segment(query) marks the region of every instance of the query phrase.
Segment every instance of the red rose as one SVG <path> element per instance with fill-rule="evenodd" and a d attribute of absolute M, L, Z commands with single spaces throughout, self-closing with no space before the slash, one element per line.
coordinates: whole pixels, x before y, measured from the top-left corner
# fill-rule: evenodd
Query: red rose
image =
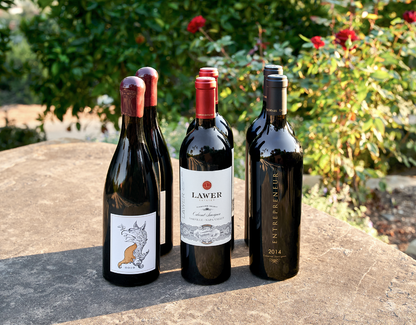
<path fill-rule="evenodd" d="M 342 46 L 344 50 L 346 50 L 346 46 L 345 44 L 348 39 L 352 40 L 350 41 L 352 42 L 357 40 L 360 38 L 358 38 L 353 30 L 345 29 L 346 30 L 342 30 L 336 34 L 336 43 L 341 45 Z M 357 47 L 355 44 L 355 46 L 350 49 L 354 49 Z"/>
<path fill-rule="evenodd" d="M 407 11 L 403 14 L 403 18 L 406 22 L 411 23 L 412 23 L 416 22 L 416 13 L 413 9 L 412 11 Z"/>
<path fill-rule="evenodd" d="M 316 49 L 319 49 L 320 47 L 324 47 L 325 45 L 324 41 L 322 41 L 320 36 L 315 36 L 310 39 Z"/>
<path fill-rule="evenodd" d="M 186 30 L 192 33 L 196 33 L 197 32 L 199 28 L 204 27 L 206 20 L 201 16 L 196 16 L 198 17 L 194 17 L 188 25 Z"/>

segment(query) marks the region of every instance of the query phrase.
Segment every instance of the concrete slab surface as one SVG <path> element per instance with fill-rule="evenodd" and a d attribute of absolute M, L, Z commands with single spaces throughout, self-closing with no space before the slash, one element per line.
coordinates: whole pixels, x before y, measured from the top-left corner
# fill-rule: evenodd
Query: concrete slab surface
<path fill-rule="evenodd" d="M 303 204 L 300 273 L 288 281 L 276 282 L 261 280 L 250 273 L 248 266 L 248 251 L 243 240 L 244 181 L 235 179 L 236 217 L 236 247 L 232 256 L 232 276 L 226 283 L 213 286 L 200 286 L 189 284 L 181 278 L 179 248 L 179 216 L 178 161 L 173 159 L 174 175 L 174 247 L 171 253 L 161 258 L 161 274 L 158 280 L 148 285 L 131 288 L 116 287 L 103 279 L 101 273 L 102 219 L 102 194 L 105 177 L 115 146 L 109 144 L 81 142 L 73 140 L 47 142 L 0 152 L 0 275 L 0 324 L 7 324 L 183 324 L 408 324 L 416 324 L 416 261 L 400 252 L 335 218 Z"/>

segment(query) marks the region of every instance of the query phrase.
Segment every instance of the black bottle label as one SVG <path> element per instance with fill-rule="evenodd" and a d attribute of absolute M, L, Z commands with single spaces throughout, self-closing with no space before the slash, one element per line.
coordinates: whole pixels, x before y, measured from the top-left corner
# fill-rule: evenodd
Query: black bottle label
<path fill-rule="evenodd" d="M 144 215 L 134 215 L 130 216 L 110 214 L 111 223 L 110 242 L 110 271 L 114 273 L 123 274 L 139 274 L 151 271 L 156 268 L 156 212 Z"/>
<path fill-rule="evenodd" d="M 279 279 L 283 279 L 291 276 L 298 268 L 300 233 L 301 203 L 302 173 L 301 164 L 285 165 L 281 165 L 264 160 L 256 163 L 258 189 L 254 189 L 253 224 L 251 231 L 250 244 L 252 248 L 251 253 L 253 253 L 253 262 L 262 274 L 270 278 Z"/>

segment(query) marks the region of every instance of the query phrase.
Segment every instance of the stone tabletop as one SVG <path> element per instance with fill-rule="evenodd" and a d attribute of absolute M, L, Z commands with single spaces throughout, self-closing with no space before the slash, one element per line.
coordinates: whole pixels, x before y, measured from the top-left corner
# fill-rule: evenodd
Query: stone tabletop
<path fill-rule="evenodd" d="M 102 194 L 105 177 L 115 146 L 108 144 L 60 140 L 46 142 L 6 151 L 0 153 L 0 324 L 136 324 L 140 323 L 159 324 L 347 324 L 416 324 L 416 261 L 397 250 L 333 217 L 308 206 L 303 205 L 300 271 L 296 277 L 280 282 L 262 280 L 252 275 L 248 267 L 248 249 L 243 242 L 243 219 L 244 181 L 235 179 L 236 217 L 236 247 L 232 255 L 232 277 L 224 283 L 212 286 L 200 286 L 187 283 L 180 275 L 178 161 L 173 159 L 174 179 L 174 247 L 171 253 L 161 258 L 161 275 L 157 281 L 141 287 L 125 288 L 112 285 L 103 279 L 101 271 L 102 219 Z"/>

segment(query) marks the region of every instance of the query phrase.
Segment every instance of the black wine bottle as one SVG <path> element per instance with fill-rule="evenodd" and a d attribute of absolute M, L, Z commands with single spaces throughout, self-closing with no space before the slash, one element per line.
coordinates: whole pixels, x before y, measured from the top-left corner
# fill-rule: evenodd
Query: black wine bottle
<path fill-rule="evenodd" d="M 159 276 L 160 270 L 159 264 L 160 256 L 159 233 L 160 229 L 159 200 L 159 190 L 150 154 L 145 139 L 143 121 L 145 83 L 139 77 L 127 77 L 121 82 L 120 86 L 122 125 L 118 144 L 109 167 L 105 183 L 103 199 L 103 274 L 104 278 L 116 285 L 127 286 L 143 285 L 153 281 Z"/>
<path fill-rule="evenodd" d="M 248 159 L 249 155 L 248 155 L 250 146 L 253 141 L 263 129 L 265 125 L 266 121 L 267 92 L 267 87 L 266 80 L 268 75 L 274 74 L 283 75 L 283 68 L 278 65 L 269 65 L 265 65 L 263 72 L 264 77 L 263 88 L 263 104 L 262 109 L 258 117 L 255 119 L 247 130 L 246 134 L 245 155 L 245 164 L 246 168 L 245 173 L 245 210 L 244 239 L 246 244 L 248 245 L 248 236 L 249 232 L 248 228 L 249 204 L 249 186 L 248 188 L 249 181 L 248 168 L 249 164 Z"/>
<path fill-rule="evenodd" d="M 180 149 L 180 184 L 181 260 L 182 276 L 191 283 L 206 285 L 221 283 L 229 278 L 231 271 L 231 246 L 232 224 L 231 216 L 232 206 L 232 189 L 231 185 L 232 165 L 232 151 L 228 141 L 224 135 L 215 125 L 215 94 L 216 82 L 214 78 L 208 77 L 198 77 L 195 82 L 196 92 L 196 119 L 195 127 L 184 139 Z"/>
<path fill-rule="evenodd" d="M 169 151 L 157 120 L 157 90 L 158 74 L 156 70 L 150 67 L 145 67 L 140 69 L 136 72 L 136 76 L 142 79 L 146 85 L 146 89 L 144 103 L 144 114 L 143 118 L 145 135 L 148 147 L 154 163 L 160 188 L 160 235 L 161 255 L 165 255 L 172 250 L 172 234 L 173 230 L 172 223 L 172 214 L 173 194 L 172 190 L 173 182 L 173 171 Z"/>
<path fill-rule="evenodd" d="M 215 101 L 215 124 L 218 129 L 223 133 L 229 142 L 230 146 L 232 150 L 232 208 L 232 226 L 233 224 L 232 232 L 231 249 L 234 250 L 234 142 L 233 133 L 231 128 L 229 124 L 224 117 L 219 114 L 218 105 L 219 101 L 218 92 L 218 78 L 219 76 L 218 69 L 213 67 L 204 67 L 199 69 L 199 77 L 211 77 L 215 78 L 216 82 Z M 187 130 L 187 134 L 194 129 L 196 124 L 195 118 L 190 124 Z"/>
<path fill-rule="evenodd" d="M 266 123 L 264 128 L 258 136 L 252 143 L 249 150 L 249 191 L 250 195 L 249 228 L 249 241 L 250 269 L 253 274 L 265 279 L 282 280 L 295 276 L 299 269 L 300 228 L 301 214 L 303 155 L 301 146 L 295 137 L 287 128 L 286 124 L 287 104 L 287 77 L 282 75 L 269 75 L 266 80 L 268 92 L 267 96 Z"/>

